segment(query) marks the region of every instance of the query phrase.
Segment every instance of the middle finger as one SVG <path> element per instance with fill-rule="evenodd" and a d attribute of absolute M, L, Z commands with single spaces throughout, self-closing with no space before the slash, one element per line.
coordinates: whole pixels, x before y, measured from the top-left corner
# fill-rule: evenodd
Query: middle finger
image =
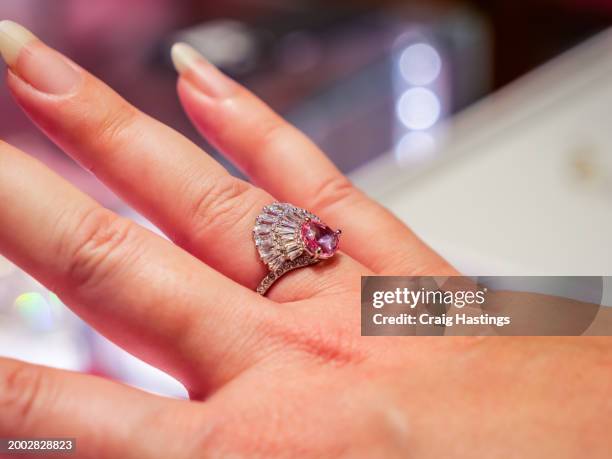
<path fill-rule="evenodd" d="M 222 384 L 259 359 L 257 353 L 266 347 L 262 330 L 276 324 L 275 308 L 254 293 L 228 279 L 164 239 L 106 210 L 28 155 L 0 141 L 0 252 L 49 288 L 86 321 L 107 337 L 130 352 L 171 373 L 197 394 Z"/>

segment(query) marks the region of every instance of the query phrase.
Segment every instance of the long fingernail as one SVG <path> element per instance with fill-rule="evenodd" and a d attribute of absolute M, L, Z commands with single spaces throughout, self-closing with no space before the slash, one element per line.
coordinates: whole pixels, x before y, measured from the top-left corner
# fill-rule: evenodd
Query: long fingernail
<path fill-rule="evenodd" d="M 174 66 L 177 72 L 205 94 L 211 97 L 220 98 L 226 97 L 232 93 L 235 88 L 233 81 L 202 56 L 197 50 L 185 43 L 177 43 L 172 48 L 171 55 Z"/>
<path fill-rule="evenodd" d="M 0 52 L 2 57 L 9 67 L 12 67 L 16 65 L 20 52 L 28 44 L 38 39 L 28 30 L 13 21 L 4 20 L 0 22 Z"/>
<path fill-rule="evenodd" d="M 80 73 L 59 53 L 43 44 L 26 28 L 12 21 L 5 20 L 0 22 L 0 53 L 8 66 L 19 77 L 41 92 L 58 95 L 66 94 L 72 91 L 81 79 Z"/>

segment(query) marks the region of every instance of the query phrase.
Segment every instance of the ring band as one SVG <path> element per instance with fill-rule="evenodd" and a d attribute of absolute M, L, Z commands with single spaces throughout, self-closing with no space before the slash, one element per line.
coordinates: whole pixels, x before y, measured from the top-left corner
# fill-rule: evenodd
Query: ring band
<path fill-rule="evenodd" d="M 332 257 L 338 249 L 340 230 L 335 231 L 326 225 L 316 216 L 310 212 L 287 203 L 280 203 L 276 202 L 265 207 L 257 218 L 253 232 L 254 239 L 260 258 L 268 266 L 269 272 L 260 283 L 256 290 L 259 294 L 264 295 L 277 280 L 289 271 L 311 265 Z"/>

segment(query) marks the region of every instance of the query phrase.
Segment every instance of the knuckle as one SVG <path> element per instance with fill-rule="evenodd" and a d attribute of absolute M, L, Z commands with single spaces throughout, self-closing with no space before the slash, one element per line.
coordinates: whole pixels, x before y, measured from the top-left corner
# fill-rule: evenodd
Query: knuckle
<path fill-rule="evenodd" d="M 15 422 L 26 423 L 33 415 L 34 410 L 36 406 L 42 398 L 42 394 L 44 377 L 43 370 L 36 366 L 19 363 L 0 377 L 0 411 L 10 414 L 1 418 L 10 419 L 12 423 Z"/>
<path fill-rule="evenodd" d="M 138 111 L 135 108 L 124 102 L 118 107 L 114 107 L 109 109 L 103 113 L 95 128 L 94 134 L 97 143 L 107 145 L 115 145 L 122 142 L 126 132 L 136 119 Z"/>
<path fill-rule="evenodd" d="M 311 205 L 314 208 L 328 210 L 339 203 L 346 207 L 353 200 L 357 201 L 360 194 L 347 177 L 341 174 L 336 174 L 322 180 L 317 189 L 313 194 L 313 201 Z"/>
<path fill-rule="evenodd" d="M 284 144 L 288 128 L 284 121 L 280 121 L 275 119 L 271 119 L 264 123 L 260 128 L 259 137 L 263 150 L 272 149 L 280 144 Z"/>
<path fill-rule="evenodd" d="M 253 137 L 254 139 L 253 151 L 248 160 L 244 162 L 244 170 L 247 176 L 252 177 L 259 177 L 268 174 L 269 163 L 274 157 L 286 154 L 286 152 L 294 150 L 296 144 L 295 140 L 290 134 L 292 127 L 283 121 L 266 119 L 268 120 L 258 120 L 259 124 L 252 126 Z"/>
<path fill-rule="evenodd" d="M 66 273 L 69 280 L 77 287 L 96 285 L 118 268 L 119 264 L 125 261 L 129 252 L 127 241 L 133 231 L 134 225 L 131 221 L 117 216 L 105 209 L 97 208 L 85 214 L 79 221 L 71 246 L 66 267 Z"/>
<path fill-rule="evenodd" d="M 212 235 L 236 226 L 243 220 L 250 216 L 250 212 L 260 199 L 259 199 L 255 190 L 250 184 L 228 175 L 214 180 L 210 185 L 198 191 L 189 212 L 190 216 L 189 234 L 187 238 L 187 245 L 194 243 L 198 244 Z"/>

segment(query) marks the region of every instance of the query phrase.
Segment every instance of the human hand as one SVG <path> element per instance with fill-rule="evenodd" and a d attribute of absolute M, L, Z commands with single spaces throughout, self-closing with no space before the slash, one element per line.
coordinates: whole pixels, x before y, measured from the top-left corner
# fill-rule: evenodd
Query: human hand
<path fill-rule="evenodd" d="M 586 425 L 611 411 L 595 404 L 609 395 L 609 359 L 597 341 L 511 340 L 491 342 L 473 338 L 368 338 L 360 336 L 360 275 L 452 275 L 456 272 L 398 220 L 355 188 L 308 139 L 269 110 L 263 103 L 184 46 L 173 49 L 180 76 L 177 92 L 194 124 L 261 188 L 232 177 L 188 139 L 135 109 L 105 85 L 13 23 L 0 24 L 0 49 L 10 68 L 6 82 L 17 103 L 54 142 L 160 228 L 172 242 L 155 235 L 102 207 L 28 156 L 5 144 L 0 144 L 0 251 L 51 289 L 80 316 L 115 343 L 179 379 L 189 391 L 191 401 L 166 399 L 96 377 L 51 369 L 0 359 L 0 437 L 77 437 L 77 458 L 301 457 L 561 457 L 563 451 L 579 453 L 587 443 L 595 456 L 606 452 L 604 423 Z M 285 275 L 264 298 L 253 291 L 267 270 L 259 260 L 251 237 L 252 223 L 263 207 L 279 199 L 311 210 L 331 226 L 343 228 L 342 251 L 329 261 Z M 586 427 L 575 433 L 565 429 L 574 422 Z M 552 383 L 574 378 L 570 389 Z M 523 362 L 520 358 L 537 352 L 539 358 Z"/>

